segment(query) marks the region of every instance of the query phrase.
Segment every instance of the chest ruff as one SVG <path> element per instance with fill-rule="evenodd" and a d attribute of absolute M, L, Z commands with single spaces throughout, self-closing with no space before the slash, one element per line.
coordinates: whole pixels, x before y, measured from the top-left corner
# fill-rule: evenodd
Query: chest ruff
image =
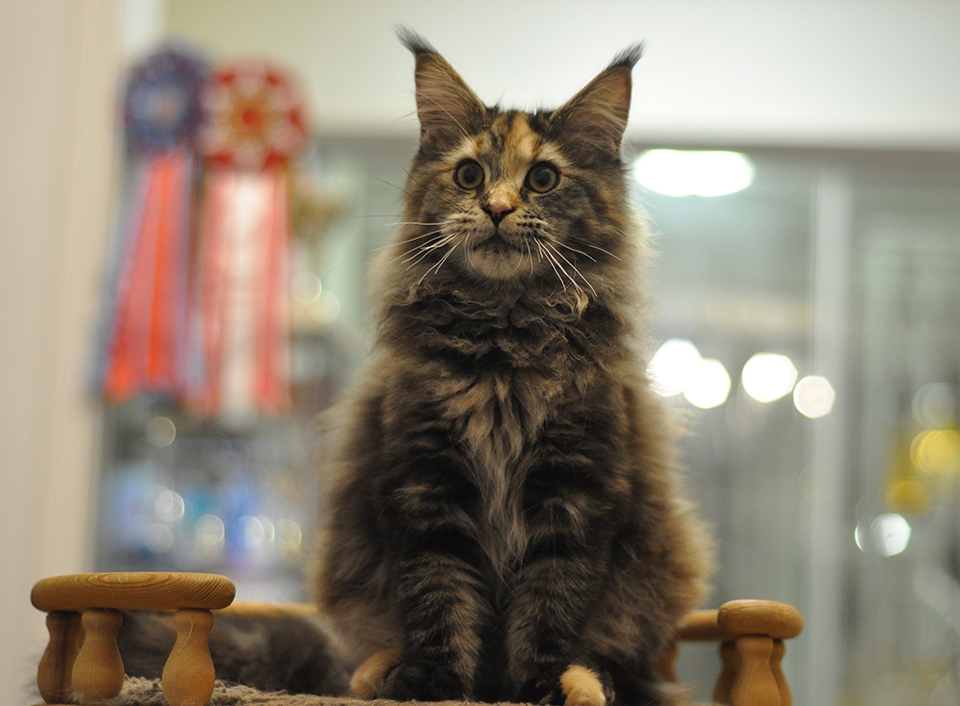
<path fill-rule="evenodd" d="M 549 383 L 528 370 L 507 368 L 478 371 L 469 375 L 449 375 L 441 387 L 439 410 L 448 423 L 466 459 L 470 479 L 479 490 L 482 501 L 482 512 L 479 519 L 484 548 L 491 562 L 502 571 L 519 556 L 526 540 L 521 509 L 522 491 L 530 458 L 541 430 L 550 416 L 560 394 L 560 385 Z"/>

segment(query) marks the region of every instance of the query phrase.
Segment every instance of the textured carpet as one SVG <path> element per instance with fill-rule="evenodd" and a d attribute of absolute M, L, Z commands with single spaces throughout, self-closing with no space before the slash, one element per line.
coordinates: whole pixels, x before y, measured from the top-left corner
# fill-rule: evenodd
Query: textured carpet
<path fill-rule="evenodd" d="M 208 706 L 428 706 L 420 702 L 400 702 L 385 700 L 363 700 L 346 697 L 335 697 L 300 694 L 289 694 L 285 692 L 265 692 L 241 685 L 230 685 L 217 681 Z M 160 680 L 127 676 L 123 690 L 119 696 L 108 701 L 98 702 L 98 706 L 169 706 L 163 696 Z M 452 701 L 430 702 L 429 706 L 519 706 L 512 703 L 493 704 Z M 682 701 L 690 706 L 720 706 L 708 704 L 696 704 Z"/>
<path fill-rule="evenodd" d="M 366 701 L 341 697 L 329 697 L 281 692 L 264 692 L 244 686 L 229 685 L 217 681 L 209 706 L 397 706 L 398 702 L 379 700 Z M 163 696 L 160 680 L 131 677 L 126 680 L 124 688 L 120 695 L 114 699 L 101 703 L 105 706 L 169 706 Z M 463 702 L 437 702 L 437 706 L 465 706 Z"/>

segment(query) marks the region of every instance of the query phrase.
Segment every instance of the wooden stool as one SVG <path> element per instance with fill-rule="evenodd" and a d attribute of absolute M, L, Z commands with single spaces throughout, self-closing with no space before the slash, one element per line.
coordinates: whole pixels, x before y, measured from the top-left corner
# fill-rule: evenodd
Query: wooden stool
<path fill-rule="evenodd" d="M 81 703 L 90 703 L 115 697 L 121 692 L 124 679 L 123 664 L 117 647 L 116 636 L 122 620 L 119 610 L 176 610 L 177 640 L 163 671 L 162 682 L 164 695 L 170 706 L 202 706 L 208 702 L 214 687 L 214 669 L 206 639 L 213 622 L 211 610 L 224 608 L 232 603 L 236 591 L 233 583 L 226 577 L 212 574 L 146 572 L 142 573 L 100 573 L 59 576 L 42 580 L 35 585 L 31 597 L 34 607 L 48 613 L 47 622 L 50 639 L 38 669 L 38 688 L 47 705 L 63 703 L 72 696 Z"/>
<path fill-rule="evenodd" d="M 235 587 L 227 577 L 205 574 L 151 572 L 82 574 L 40 580 L 32 592 L 33 605 L 46 613 L 50 640 L 38 669 L 38 685 L 46 704 L 61 704 L 71 696 L 84 705 L 118 696 L 124 680 L 123 666 L 115 640 L 121 620 L 119 609 L 176 610 L 177 640 L 162 675 L 163 694 L 171 706 L 202 706 L 209 701 L 214 685 L 214 669 L 206 639 L 214 618 L 211 611 L 224 609 L 235 614 L 273 616 L 292 615 L 306 617 L 317 614 L 315 606 L 300 604 L 233 602 Z M 802 629 L 802 615 L 792 606 L 768 601 L 744 600 L 727 602 L 717 610 L 695 611 L 679 622 L 675 642 L 720 642 L 722 669 L 714 690 L 713 701 L 731 706 L 791 706 L 791 695 L 781 669 L 785 639 L 796 637 Z M 677 651 L 675 643 L 664 655 L 660 667 L 665 678 L 674 682 Z"/>
<path fill-rule="evenodd" d="M 720 642 L 722 670 L 714 688 L 713 699 L 716 703 L 734 706 L 791 706 L 792 698 L 781 668 L 781 663 L 785 649 L 783 640 L 799 636 L 804 622 L 797 608 L 781 603 L 757 600 L 739 600 L 726 603 L 717 610 L 694 611 L 679 623 L 675 640 L 682 642 Z M 671 681 L 676 681 L 675 664 L 677 653 L 675 646 L 665 656 L 663 663 L 664 677 Z"/>

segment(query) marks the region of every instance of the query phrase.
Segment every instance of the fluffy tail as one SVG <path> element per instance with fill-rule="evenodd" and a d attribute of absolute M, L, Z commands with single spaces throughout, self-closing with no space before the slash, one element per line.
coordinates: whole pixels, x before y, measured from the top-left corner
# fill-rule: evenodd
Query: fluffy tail
<path fill-rule="evenodd" d="M 280 691 L 335 696 L 346 695 L 349 691 L 349 672 L 338 650 L 336 639 L 319 620 L 290 615 L 253 616 L 226 613 L 217 615 L 208 639 L 217 679 L 227 682 L 243 684 L 264 691 Z M 123 623 L 118 634 L 118 644 L 126 673 L 130 676 L 161 678 L 164 665 L 176 640 L 176 633 L 171 614 L 136 611 L 123 611 Z"/>

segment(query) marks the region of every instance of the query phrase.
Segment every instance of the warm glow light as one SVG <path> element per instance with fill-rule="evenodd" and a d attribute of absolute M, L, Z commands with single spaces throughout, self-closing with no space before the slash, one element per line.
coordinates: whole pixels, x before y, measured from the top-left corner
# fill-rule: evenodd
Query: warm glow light
<path fill-rule="evenodd" d="M 788 394 L 793 388 L 797 375 L 796 367 L 788 357 L 771 353 L 757 353 L 748 360 L 743 369 L 741 376 L 743 387 L 750 396 L 761 402 L 772 402 Z"/>
<path fill-rule="evenodd" d="M 685 339 L 669 339 L 660 346 L 649 365 L 648 372 L 652 380 L 655 391 L 664 396 L 670 396 L 678 394 L 684 391 L 688 379 L 698 365 L 702 362 L 701 355 L 693 343 Z"/>
<path fill-rule="evenodd" d="M 745 189 L 753 182 L 755 169 L 751 161 L 743 154 L 729 151 L 686 151 L 658 149 L 643 152 L 634 163 L 635 178 L 646 188 L 668 196 L 683 196 L 694 195 L 711 197 L 730 194 Z"/>
<path fill-rule="evenodd" d="M 910 449 L 910 456 L 914 467 L 923 472 L 944 475 L 953 475 L 960 472 L 960 433 L 955 429 L 934 429 L 921 432 L 913 439 Z"/>
<path fill-rule="evenodd" d="M 806 376 L 799 381 L 795 387 L 793 397 L 796 408 L 805 416 L 811 418 L 816 418 L 824 416 L 830 412 L 835 400 L 836 394 L 832 386 L 826 378 L 819 376 Z"/>
<path fill-rule="evenodd" d="M 731 385 L 731 379 L 726 369 L 720 361 L 715 359 L 702 359 L 693 368 L 684 387 L 684 396 L 688 402 L 701 409 L 711 409 L 724 403 L 728 396 Z"/>

